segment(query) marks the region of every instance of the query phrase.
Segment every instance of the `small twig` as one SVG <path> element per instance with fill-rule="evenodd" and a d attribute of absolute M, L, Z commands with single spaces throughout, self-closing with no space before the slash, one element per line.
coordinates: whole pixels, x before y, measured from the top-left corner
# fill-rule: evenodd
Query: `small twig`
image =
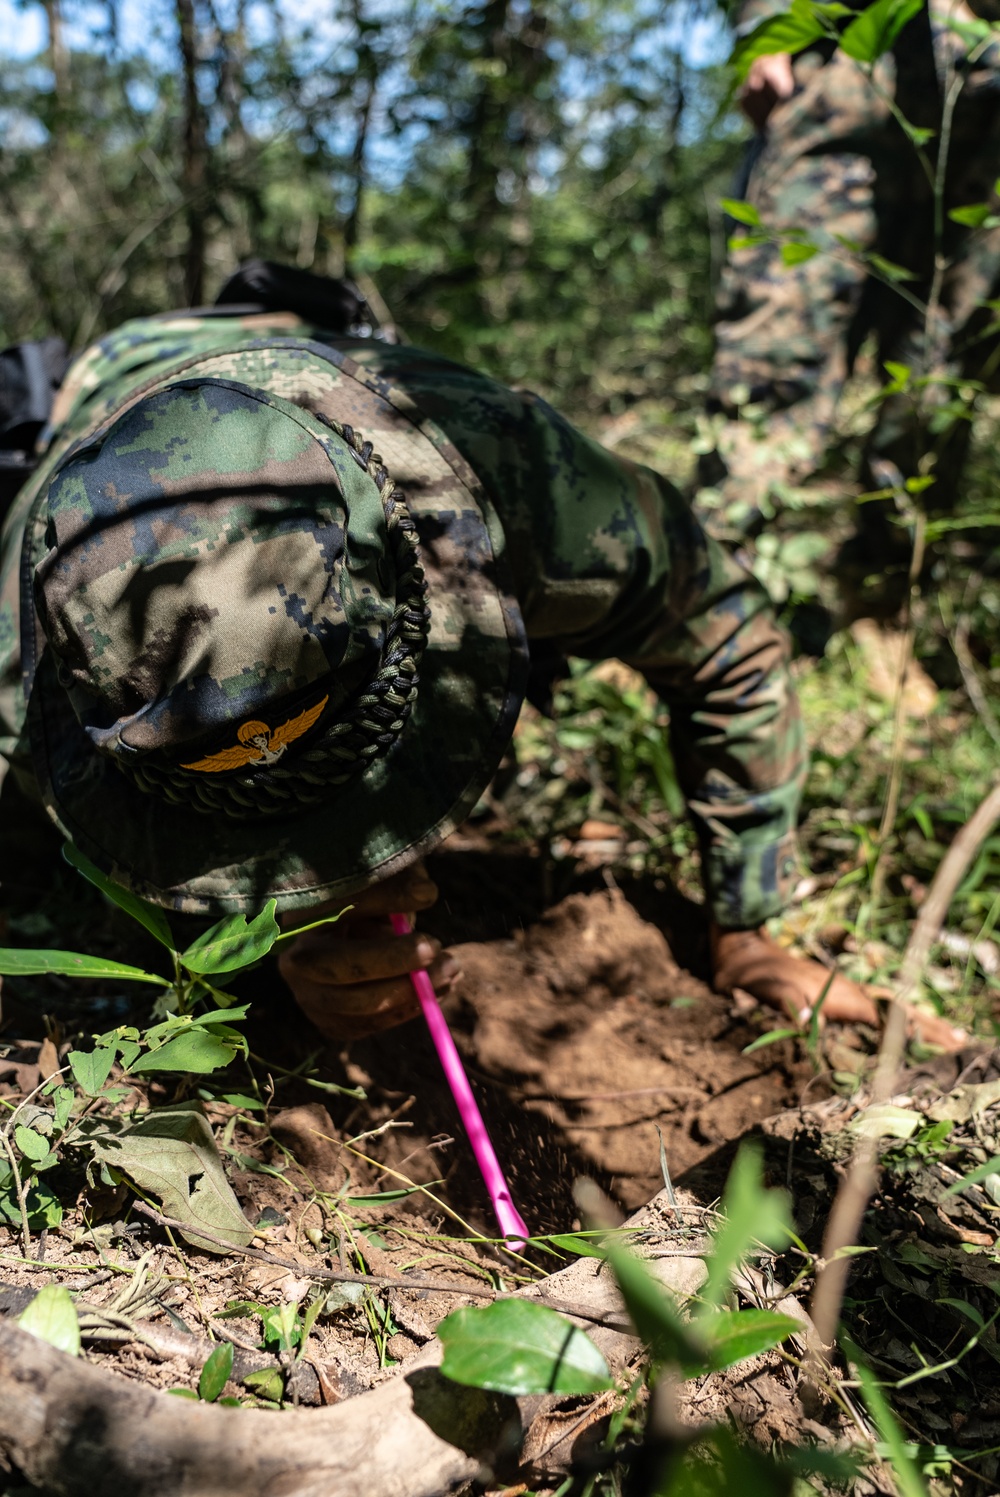
<path fill-rule="evenodd" d="M 940 932 L 954 896 L 969 866 L 1000 817 L 1000 778 L 956 836 L 938 867 L 912 929 L 897 979 L 899 1001 L 904 1000 L 916 985 L 922 974 L 931 949 Z"/>
<path fill-rule="evenodd" d="M 819 1349 L 810 1358 L 812 1385 L 816 1382 L 817 1364 L 824 1364 L 835 1341 L 843 1298 L 852 1261 L 843 1250 L 859 1242 L 865 1212 L 877 1186 L 879 1156 L 878 1137 L 862 1135 L 857 1141 L 854 1152 L 833 1202 L 825 1230 L 810 1312 L 819 1340 Z M 907 1011 L 901 1001 L 889 1005 L 871 1089 L 871 1105 L 880 1105 L 888 1101 L 905 1052 Z"/>
<path fill-rule="evenodd" d="M 626 1090 L 581 1094 L 556 1095 L 552 1094 L 529 1094 L 521 1092 L 523 1099 L 528 1102 L 541 1101 L 563 1103 L 574 1103 L 600 1101 L 613 1101 L 668 1093 L 674 1095 L 703 1096 L 703 1089 L 681 1086 L 674 1083 Z M 511 1087 L 512 1091 L 521 1089 Z"/>
<path fill-rule="evenodd" d="M 878 849 L 871 877 L 871 898 L 873 909 L 879 904 L 886 871 L 886 855 L 897 817 L 902 785 L 907 713 L 905 694 L 906 679 L 912 663 L 915 632 L 913 620 L 914 608 L 925 551 L 926 519 L 923 510 L 917 510 L 909 571 L 901 654 L 895 696 L 890 773 L 878 836 Z"/>
<path fill-rule="evenodd" d="M 298 1276 L 327 1281 L 355 1283 L 374 1288 L 417 1289 L 446 1293 L 467 1294 L 473 1297 L 493 1299 L 496 1291 L 447 1284 L 434 1280 L 409 1276 L 383 1276 L 354 1273 L 346 1270 L 314 1269 L 293 1260 L 288 1260 L 262 1250 L 233 1244 L 222 1236 L 199 1224 L 184 1222 L 164 1215 L 144 1202 L 135 1201 L 132 1208 L 162 1226 L 182 1230 L 222 1246 L 231 1254 L 245 1256 L 285 1270 Z"/>
<path fill-rule="evenodd" d="M 16 1158 L 6 1128 L 0 1135 L 4 1150 L 8 1158 L 13 1174 L 19 1207 L 21 1214 L 21 1237 L 23 1253 L 25 1258 L 31 1258 L 31 1240 L 28 1217 L 26 1194 Z"/>
<path fill-rule="evenodd" d="M 77 1263 L 67 1261 L 53 1262 L 30 1258 L 21 1258 L 0 1254 L 0 1267 L 11 1268 L 29 1267 L 34 1268 L 43 1268 L 69 1273 L 83 1273 L 92 1272 L 98 1275 L 98 1279 L 89 1281 L 91 1285 L 112 1277 L 112 1273 L 135 1274 L 133 1266 Z"/>
<path fill-rule="evenodd" d="M 297 1069 L 284 1068 L 252 1052 L 248 1052 L 248 1059 L 273 1071 L 285 1079 L 294 1079 L 314 1088 L 330 1094 L 342 1095 L 354 1100 L 362 1101 L 367 1100 L 367 1095 L 361 1087 L 350 1088 L 331 1082 L 325 1082 L 303 1074 L 304 1067 L 310 1063 L 316 1056 L 309 1056 Z"/>
<path fill-rule="evenodd" d="M 568 1427 L 558 1428 L 556 1434 L 539 1450 L 532 1453 L 532 1465 L 539 1466 L 544 1458 L 565 1441 L 576 1434 L 581 1428 L 594 1423 L 605 1415 L 618 1395 L 618 1389 L 612 1389 L 594 1398 Z"/>
<path fill-rule="evenodd" d="M 44 1079 L 30 1092 L 22 1098 L 7 1120 L 2 1131 L 6 1137 L 13 1128 L 18 1116 L 26 1105 L 35 1097 L 46 1088 L 55 1077 L 65 1074 L 71 1067 L 67 1064 Z"/>
<path fill-rule="evenodd" d="M 859 1242 L 865 1212 L 877 1186 L 879 1154 L 878 1137 L 860 1136 L 835 1196 L 826 1223 L 810 1313 L 819 1341 L 807 1351 L 803 1396 L 806 1406 L 817 1399 L 829 1377 L 829 1357 L 835 1342 L 851 1261 L 843 1250 Z M 902 783 L 906 716 L 904 698 L 906 678 L 912 659 L 914 636 L 914 608 L 924 556 L 926 521 L 923 511 L 917 510 L 909 569 L 903 644 L 895 696 L 891 769 L 878 838 L 878 850 L 871 880 L 871 896 L 873 911 L 878 905 L 886 867 L 885 858 L 897 815 Z M 889 1004 L 871 1090 L 872 1103 L 886 1102 L 905 1053 L 907 1015 L 902 1000 Z M 901 1000 L 905 991 L 903 986 L 896 997 Z"/>
<path fill-rule="evenodd" d="M 969 619 L 966 614 L 955 623 L 952 639 L 952 647 L 971 703 L 981 721 L 995 743 L 1000 744 L 1000 726 L 983 689 L 969 644 Z"/>

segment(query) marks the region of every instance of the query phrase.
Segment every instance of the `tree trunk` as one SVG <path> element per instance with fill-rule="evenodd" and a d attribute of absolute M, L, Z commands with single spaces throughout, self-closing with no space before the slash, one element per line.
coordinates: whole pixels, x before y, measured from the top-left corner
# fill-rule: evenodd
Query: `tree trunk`
<path fill-rule="evenodd" d="M 478 1479 L 515 1477 L 520 1458 L 529 1472 L 564 1469 L 582 1429 L 610 1411 L 610 1395 L 602 1394 L 581 1409 L 579 1400 L 547 1396 L 516 1399 L 458 1385 L 440 1374 L 441 1344 L 435 1340 L 388 1381 L 368 1392 L 316 1411 L 238 1410 L 176 1398 L 61 1353 L 13 1324 L 0 1321 L 0 1462 L 56 1497 L 280 1497 L 443 1497 Z M 621 1371 L 638 1350 L 612 1278 L 597 1260 L 585 1258 L 519 1293 L 571 1316 L 591 1335 L 615 1373 Z M 697 1293 L 707 1274 L 700 1256 L 650 1260 L 650 1269 L 678 1294 Z M 630 1219 L 629 1225 L 662 1232 L 662 1195 Z"/>
<path fill-rule="evenodd" d="M 184 114 L 181 185 L 184 197 L 187 232 L 184 273 L 184 292 L 187 306 L 200 306 L 204 301 L 204 277 L 206 246 L 207 123 L 197 86 L 198 34 L 194 0 L 177 0 L 176 6 L 184 88 Z"/>

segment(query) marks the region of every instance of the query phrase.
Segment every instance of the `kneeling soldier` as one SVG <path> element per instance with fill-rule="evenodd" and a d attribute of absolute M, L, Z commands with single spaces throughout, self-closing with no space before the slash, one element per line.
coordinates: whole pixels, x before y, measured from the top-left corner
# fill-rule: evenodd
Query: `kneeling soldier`
<path fill-rule="evenodd" d="M 541 401 L 415 348 L 329 334 L 288 313 L 218 314 L 131 321 L 76 359 L 58 396 L 43 462 L 16 499 L 4 531 L 0 604 L 0 747 L 13 778 L 41 800 L 63 834 L 120 884 L 171 910 L 215 916 L 276 902 L 287 924 L 354 902 L 349 918 L 292 942 L 281 969 L 302 1008 L 325 1035 L 345 1039 L 393 1026 L 417 1011 L 406 972 L 422 965 L 445 988 L 455 963 L 427 936 L 393 937 L 387 913 L 428 907 L 436 893 L 418 860 L 464 820 L 485 789 L 513 735 L 534 642 L 592 659 L 616 657 L 638 668 L 669 706 L 673 755 L 701 847 L 717 986 L 742 988 L 801 1019 L 829 985 L 829 972 L 782 950 L 760 929 L 784 904 L 795 875 L 794 829 L 806 754 L 785 644 L 760 585 L 705 533 L 677 490 L 659 474 L 605 452 Z M 829 1017 L 875 1019 L 871 999 L 837 975 L 823 1003 Z"/>

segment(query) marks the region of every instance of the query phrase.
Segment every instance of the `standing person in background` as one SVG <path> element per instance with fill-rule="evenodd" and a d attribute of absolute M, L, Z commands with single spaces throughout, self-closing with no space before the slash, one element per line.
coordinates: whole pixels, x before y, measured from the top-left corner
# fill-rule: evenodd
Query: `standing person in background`
<path fill-rule="evenodd" d="M 703 502 L 730 533 L 751 534 L 821 469 L 834 431 L 838 398 L 864 341 L 873 334 L 880 376 L 888 359 L 942 379 L 929 396 L 940 418 L 921 422 L 907 393 L 892 394 L 881 403 L 865 445 L 857 492 L 899 487 L 920 473 L 934 478 L 926 499 L 932 508 L 949 509 L 955 500 L 972 426 L 965 413 L 947 414 L 961 380 L 995 381 L 1000 360 L 988 301 L 1000 295 L 1000 227 L 974 229 L 947 217 L 954 208 L 995 201 L 994 184 L 1000 172 L 1000 52 L 994 44 L 969 64 L 970 41 L 951 26 L 976 19 L 962 0 L 931 0 L 905 25 L 871 82 L 858 64 L 826 38 L 794 56 L 779 53 L 754 60 L 742 91 L 741 105 L 758 132 L 746 194 L 768 232 L 799 234 L 821 250 L 799 264 L 784 264 L 779 242 L 735 249 L 722 278 L 709 408 L 716 419 L 716 448 L 699 466 Z M 909 548 L 885 505 L 866 503 L 858 508 L 860 530 L 842 560 L 859 575 L 894 563 L 902 580 Z M 956 76 L 963 80 L 947 146 L 941 270 L 937 284 L 934 194 L 926 169 L 892 109 L 929 134 L 925 149 L 933 169 L 939 147 L 945 87 Z M 780 8 L 766 0 L 748 0 L 738 14 L 742 34 Z M 902 268 L 906 278 L 889 284 L 864 257 L 871 254 Z M 938 306 L 925 316 L 914 304 L 935 300 Z M 973 0 L 984 14 L 988 0 Z"/>

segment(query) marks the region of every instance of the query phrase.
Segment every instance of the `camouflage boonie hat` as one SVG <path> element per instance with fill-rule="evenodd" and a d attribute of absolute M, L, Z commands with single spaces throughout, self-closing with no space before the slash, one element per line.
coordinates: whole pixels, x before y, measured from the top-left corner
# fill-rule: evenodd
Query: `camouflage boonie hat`
<path fill-rule="evenodd" d="M 510 738 L 523 693 L 527 651 L 519 610 L 505 581 L 502 531 L 472 470 L 400 391 L 371 379 L 335 350 L 294 339 L 272 339 L 185 362 L 127 397 L 66 455 L 36 501 L 24 535 L 22 618 L 30 746 L 47 806 L 65 833 L 115 880 L 159 904 L 196 914 L 256 909 L 273 896 L 287 910 L 358 889 L 404 866 L 458 825 L 485 789 Z"/>

